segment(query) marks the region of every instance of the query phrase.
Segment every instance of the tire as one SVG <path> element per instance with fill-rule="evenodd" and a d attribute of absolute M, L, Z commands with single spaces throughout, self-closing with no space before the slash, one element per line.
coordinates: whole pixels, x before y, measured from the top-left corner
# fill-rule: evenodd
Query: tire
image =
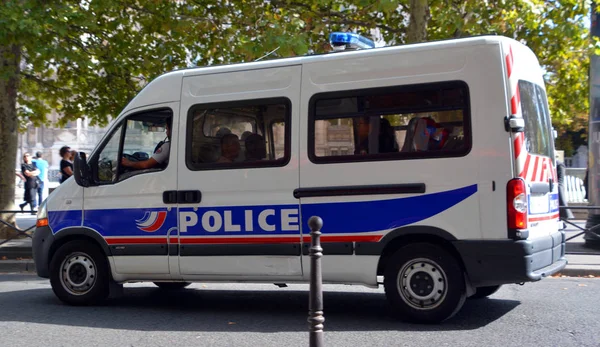
<path fill-rule="evenodd" d="M 500 289 L 501 285 L 494 285 L 496 286 L 477 287 L 476 290 L 475 294 L 474 294 L 468 298 L 470 299 L 480 299 L 485 298 L 495 293 Z"/>
<path fill-rule="evenodd" d="M 164 290 L 180 290 L 192 284 L 190 283 L 192 282 L 154 282 L 155 285 Z"/>
<path fill-rule="evenodd" d="M 466 288 L 463 270 L 454 256 L 440 246 L 426 243 L 414 243 L 403 247 L 396 251 L 387 263 L 384 273 L 384 286 L 386 295 L 396 313 L 405 321 L 416 323 L 439 323 L 450 318 L 460 310 L 466 299 Z"/>
<path fill-rule="evenodd" d="M 75 240 L 66 243 L 59 248 L 54 255 L 50 263 L 50 281 L 54 294 L 62 301 L 71 305 L 92 305 L 100 303 L 108 297 L 109 293 L 109 284 L 111 280 L 107 261 L 105 255 L 99 247 L 87 241 L 79 240 Z"/>

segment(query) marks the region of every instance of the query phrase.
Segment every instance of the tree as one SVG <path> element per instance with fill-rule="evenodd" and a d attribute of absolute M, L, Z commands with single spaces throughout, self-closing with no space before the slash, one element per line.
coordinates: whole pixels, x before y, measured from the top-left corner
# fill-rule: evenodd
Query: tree
<path fill-rule="evenodd" d="M 0 209 L 13 209 L 14 179 L 17 133 L 20 124 L 31 122 L 36 125 L 47 123 L 46 116 L 52 109 L 62 115 L 60 124 L 85 116 L 101 126 L 115 116 L 144 85 L 162 73 L 178 68 L 283 57 L 329 51 L 327 36 L 333 31 L 354 31 L 370 37 L 374 31 L 389 45 L 401 44 L 481 34 L 505 35 L 522 41 L 534 50 L 547 72 L 549 100 L 555 126 L 578 127 L 576 120 L 586 120 L 588 104 L 587 70 L 591 45 L 584 19 L 589 13 L 589 4 L 576 0 L 505 0 L 493 1 L 465 0 L 270 0 L 190 0 L 185 2 L 162 0 L 68 0 L 47 2 L 36 0 L 5 0 L 0 8 L 0 139 L 4 146 L 0 156 Z"/>

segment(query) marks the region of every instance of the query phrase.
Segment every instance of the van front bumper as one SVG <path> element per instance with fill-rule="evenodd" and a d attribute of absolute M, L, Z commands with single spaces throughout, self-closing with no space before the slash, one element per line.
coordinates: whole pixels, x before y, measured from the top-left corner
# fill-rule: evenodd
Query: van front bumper
<path fill-rule="evenodd" d="M 36 227 L 34 234 L 33 232 L 32 247 L 32 252 L 37 274 L 43 278 L 49 278 L 49 256 L 51 247 L 55 240 L 55 238 L 49 226 L 45 226 L 43 227 Z"/>
<path fill-rule="evenodd" d="M 534 239 L 516 241 L 512 240 L 476 240 L 458 241 L 452 242 L 460 254 L 468 277 L 471 283 L 475 287 L 489 286 L 513 283 L 532 282 L 557 273 L 565 267 L 567 263 L 565 256 L 565 233 L 560 231 L 550 235 Z"/>

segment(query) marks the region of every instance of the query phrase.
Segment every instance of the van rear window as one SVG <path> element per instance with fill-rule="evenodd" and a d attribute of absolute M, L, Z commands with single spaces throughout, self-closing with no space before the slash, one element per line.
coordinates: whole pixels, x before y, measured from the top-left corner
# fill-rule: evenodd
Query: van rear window
<path fill-rule="evenodd" d="M 552 140 L 551 125 L 549 111 L 547 105 L 547 101 L 545 91 L 538 85 L 527 81 L 519 80 L 519 86 L 521 105 L 523 116 L 525 123 L 525 147 L 528 153 L 554 158 L 554 149 Z"/>
<path fill-rule="evenodd" d="M 468 87 L 463 81 L 451 81 L 447 82 L 357 90 L 318 94 L 313 97 L 310 104 L 309 139 L 309 157 L 314 163 L 393 160 L 424 158 L 457 157 L 466 155 L 471 150 L 471 136 Z"/>

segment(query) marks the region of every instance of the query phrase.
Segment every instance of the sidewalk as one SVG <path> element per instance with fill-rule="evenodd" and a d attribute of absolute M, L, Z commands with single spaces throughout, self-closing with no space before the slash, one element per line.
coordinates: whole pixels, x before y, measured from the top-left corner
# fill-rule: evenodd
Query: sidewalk
<path fill-rule="evenodd" d="M 592 276 L 600 276 L 600 249 L 585 247 L 582 235 L 567 242 L 567 248 L 566 248 L 568 264 L 566 268 L 555 276 L 583 277 Z M 31 238 L 23 238 L 12 240 L 0 246 L 0 272 L 36 271 L 32 259 Z M 17 226 L 21 229 L 25 229 L 35 224 L 35 216 L 27 214 L 17 216 Z M 577 228 L 567 225 L 566 234 L 567 238 L 574 236 L 580 232 Z M 572 221 L 576 224 L 583 227 L 586 221 Z"/>

